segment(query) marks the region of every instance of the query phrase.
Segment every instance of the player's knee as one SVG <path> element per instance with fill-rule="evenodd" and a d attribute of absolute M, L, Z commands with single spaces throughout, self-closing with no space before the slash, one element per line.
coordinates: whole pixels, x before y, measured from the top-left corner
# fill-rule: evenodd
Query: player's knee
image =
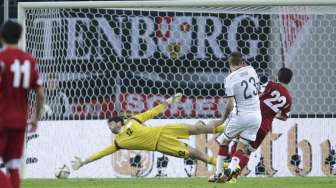
<path fill-rule="evenodd" d="M 5 167 L 8 169 L 15 170 L 15 169 L 19 169 L 21 164 L 21 160 L 19 159 L 12 159 L 5 163 Z"/>

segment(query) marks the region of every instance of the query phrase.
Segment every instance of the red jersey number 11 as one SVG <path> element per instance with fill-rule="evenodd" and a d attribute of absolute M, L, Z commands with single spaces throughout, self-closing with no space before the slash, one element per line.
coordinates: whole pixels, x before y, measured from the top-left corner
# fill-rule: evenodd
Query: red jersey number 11
<path fill-rule="evenodd" d="M 16 59 L 10 68 L 14 75 L 13 82 L 13 86 L 14 88 L 18 88 L 22 86 L 23 88 L 28 89 L 30 86 L 30 82 L 31 64 L 29 60 L 25 60 L 22 65 L 18 59 Z M 22 80 L 22 76 L 23 76 L 23 80 Z M 22 81 L 21 83 L 21 79 Z"/>

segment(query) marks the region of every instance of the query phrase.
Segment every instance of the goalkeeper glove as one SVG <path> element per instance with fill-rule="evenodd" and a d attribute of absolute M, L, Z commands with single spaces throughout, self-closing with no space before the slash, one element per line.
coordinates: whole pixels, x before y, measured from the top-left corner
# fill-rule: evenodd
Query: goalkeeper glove
<path fill-rule="evenodd" d="M 166 103 L 168 103 L 168 105 L 172 105 L 174 103 L 179 101 L 182 97 L 182 93 L 176 93 L 176 94 L 166 100 Z"/>
<path fill-rule="evenodd" d="M 77 170 L 83 166 L 84 165 L 86 164 L 82 161 L 82 159 L 78 157 L 74 157 L 74 159 L 75 160 L 71 161 L 71 165 L 73 170 Z"/>

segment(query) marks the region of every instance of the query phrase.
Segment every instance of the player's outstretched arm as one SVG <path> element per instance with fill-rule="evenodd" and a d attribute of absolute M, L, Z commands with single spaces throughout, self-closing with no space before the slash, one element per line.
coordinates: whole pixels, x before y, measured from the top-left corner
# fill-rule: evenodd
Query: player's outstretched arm
<path fill-rule="evenodd" d="M 116 148 L 115 144 L 112 144 L 112 145 L 90 156 L 86 159 L 84 161 L 80 158 L 75 156 L 73 161 L 71 161 L 71 165 L 73 170 L 77 170 L 83 166 L 87 164 L 102 158 L 113 153 L 117 151 L 117 146 Z"/>
<path fill-rule="evenodd" d="M 139 120 L 139 121 L 144 122 L 148 120 L 153 118 L 158 115 L 167 107 L 177 102 L 181 99 L 182 95 L 181 93 L 176 93 L 176 94 L 166 100 L 161 104 L 160 104 L 153 108 L 143 113 L 138 114 L 133 117 Z"/>

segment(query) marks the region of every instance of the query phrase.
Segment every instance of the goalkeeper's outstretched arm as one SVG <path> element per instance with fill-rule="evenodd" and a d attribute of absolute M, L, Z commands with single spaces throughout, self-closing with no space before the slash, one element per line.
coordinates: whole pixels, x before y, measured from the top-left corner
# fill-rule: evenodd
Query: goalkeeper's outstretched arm
<path fill-rule="evenodd" d="M 180 100 L 182 96 L 182 94 L 180 93 L 176 93 L 175 95 L 166 100 L 161 104 L 160 104 L 153 108 L 143 113 L 138 114 L 134 116 L 133 117 L 137 119 L 143 123 L 144 122 L 148 120 L 153 118 L 158 115 L 167 107 Z"/>
<path fill-rule="evenodd" d="M 112 144 L 112 145 L 98 152 L 93 154 L 83 161 L 78 157 L 74 157 L 76 158 L 72 161 L 71 162 L 73 170 L 77 170 L 83 166 L 87 164 L 102 158 L 113 153 L 117 151 L 117 148 L 115 144 Z"/>

